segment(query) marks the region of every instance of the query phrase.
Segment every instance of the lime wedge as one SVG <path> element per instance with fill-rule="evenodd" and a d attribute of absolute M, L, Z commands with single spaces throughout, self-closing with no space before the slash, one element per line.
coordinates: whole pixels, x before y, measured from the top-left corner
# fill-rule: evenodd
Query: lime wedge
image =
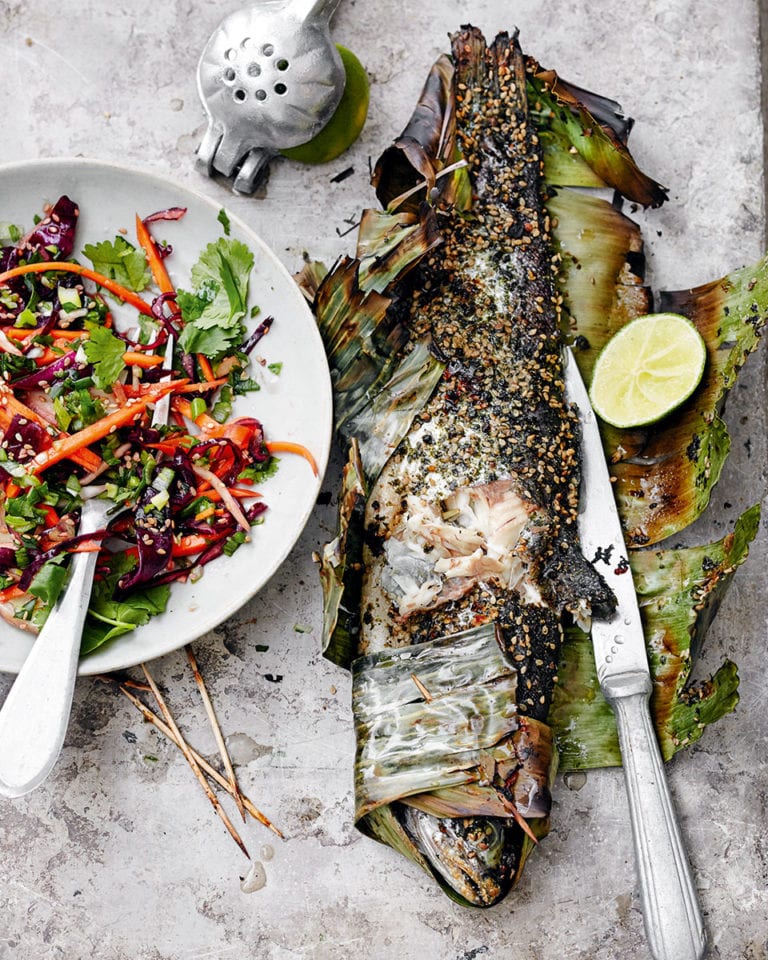
<path fill-rule="evenodd" d="M 314 138 L 304 144 L 279 151 L 287 158 L 307 164 L 322 164 L 334 159 L 344 152 L 358 137 L 366 120 L 369 102 L 369 81 L 365 69 L 355 55 L 345 47 L 336 43 L 345 71 L 345 88 L 341 99 L 334 113 L 329 121 Z"/>
<path fill-rule="evenodd" d="M 660 420 L 678 407 L 689 398 L 701 380 L 706 362 L 706 346 L 699 332 L 687 318 L 670 312 L 640 316 L 617 331 L 604 347 L 596 362 L 589 394 L 594 410 L 602 420 L 621 428 L 643 426 Z"/>

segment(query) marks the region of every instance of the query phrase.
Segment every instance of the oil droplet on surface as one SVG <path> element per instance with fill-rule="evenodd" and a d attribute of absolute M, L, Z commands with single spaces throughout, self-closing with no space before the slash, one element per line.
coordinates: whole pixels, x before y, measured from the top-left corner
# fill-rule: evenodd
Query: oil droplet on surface
<path fill-rule="evenodd" d="M 243 893 L 251 893 L 263 889 L 267 881 L 266 871 L 262 862 L 257 860 L 252 863 L 247 875 L 240 881 L 240 888 Z"/>
<path fill-rule="evenodd" d="M 587 774 L 581 771 L 573 771 L 565 774 L 563 778 L 565 784 L 568 789 L 575 791 L 581 790 L 587 782 Z"/>
<path fill-rule="evenodd" d="M 260 854 L 261 858 L 265 861 L 271 861 L 274 855 L 274 850 L 272 846 L 268 844 L 263 844 L 260 850 Z"/>

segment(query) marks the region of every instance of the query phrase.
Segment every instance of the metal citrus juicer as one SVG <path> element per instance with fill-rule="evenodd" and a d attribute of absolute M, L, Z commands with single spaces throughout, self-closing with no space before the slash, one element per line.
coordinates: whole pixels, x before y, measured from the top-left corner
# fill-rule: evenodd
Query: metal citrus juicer
<path fill-rule="evenodd" d="M 257 4 L 230 14 L 216 28 L 202 53 L 198 68 L 198 90 L 208 118 L 208 128 L 198 149 L 199 162 L 210 176 L 217 172 L 233 179 L 235 191 L 251 194 L 268 161 L 281 150 L 308 142 L 328 123 L 341 98 L 345 84 L 345 69 L 330 35 L 329 21 L 340 0 L 261 0 Z"/>

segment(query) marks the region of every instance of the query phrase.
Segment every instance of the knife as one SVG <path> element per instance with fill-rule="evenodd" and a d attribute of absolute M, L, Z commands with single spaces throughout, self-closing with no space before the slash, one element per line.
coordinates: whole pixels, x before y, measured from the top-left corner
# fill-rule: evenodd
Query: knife
<path fill-rule="evenodd" d="M 566 396 L 578 407 L 581 424 L 581 491 L 578 528 L 584 555 L 592 561 L 616 596 L 618 606 L 609 619 L 592 619 L 591 634 L 600 689 L 615 714 L 624 769 L 645 927 L 654 960 L 699 960 L 704 954 L 706 939 L 702 916 L 649 710 L 652 686 L 641 619 L 625 543 L 597 421 L 572 351 L 567 347 L 565 370 Z"/>

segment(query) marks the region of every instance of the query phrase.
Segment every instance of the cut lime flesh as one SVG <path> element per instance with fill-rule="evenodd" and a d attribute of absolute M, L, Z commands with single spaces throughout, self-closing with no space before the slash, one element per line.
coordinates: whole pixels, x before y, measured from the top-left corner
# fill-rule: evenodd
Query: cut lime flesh
<path fill-rule="evenodd" d="M 590 392 L 590 397 L 594 410 L 603 420 L 617 427 L 626 428 L 648 425 L 665 417 L 689 398 L 701 380 L 706 362 L 706 346 L 702 337 L 690 321 L 678 314 L 660 313 L 638 317 L 617 331 L 604 347 L 595 364 Z"/>

